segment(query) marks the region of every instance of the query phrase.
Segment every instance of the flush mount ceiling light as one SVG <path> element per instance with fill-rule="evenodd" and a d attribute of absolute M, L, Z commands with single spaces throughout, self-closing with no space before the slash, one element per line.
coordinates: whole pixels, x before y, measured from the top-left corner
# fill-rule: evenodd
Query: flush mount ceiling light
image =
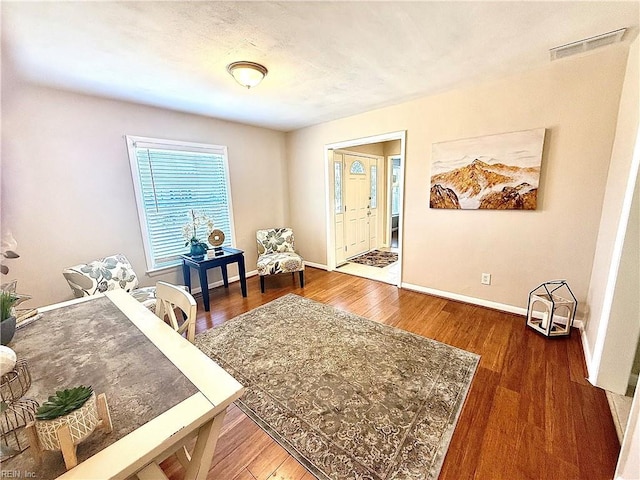
<path fill-rule="evenodd" d="M 267 75 L 268 71 L 264 66 L 257 63 L 246 61 L 240 61 L 231 63 L 227 66 L 227 70 L 234 78 L 238 83 L 248 89 L 257 85 L 261 82 L 263 78 Z"/>

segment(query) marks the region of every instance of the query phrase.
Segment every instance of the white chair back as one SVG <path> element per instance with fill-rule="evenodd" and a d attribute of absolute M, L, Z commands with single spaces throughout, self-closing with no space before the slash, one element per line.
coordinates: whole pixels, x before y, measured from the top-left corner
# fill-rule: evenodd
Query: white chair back
<path fill-rule="evenodd" d="M 159 281 L 156 285 L 156 308 L 155 312 L 158 317 L 164 321 L 168 318 L 168 323 L 180 334 L 187 330 L 187 339 L 194 344 L 195 336 L 195 325 L 197 313 L 197 305 L 195 300 L 189 292 L 182 288 L 165 282 Z M 185 314 L 176 316 L 176 307 Z"/>

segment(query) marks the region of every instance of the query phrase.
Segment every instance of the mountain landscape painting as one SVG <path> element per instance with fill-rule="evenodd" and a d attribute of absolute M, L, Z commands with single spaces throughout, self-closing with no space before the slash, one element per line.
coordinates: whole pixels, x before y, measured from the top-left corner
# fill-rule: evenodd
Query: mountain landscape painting
<path fill-rule="evenodd" d="M 438 209 L 507 209 L 536 210 L 545 128 L 507 133 L 433 144 L 430 198 L 430 207 Z"/>

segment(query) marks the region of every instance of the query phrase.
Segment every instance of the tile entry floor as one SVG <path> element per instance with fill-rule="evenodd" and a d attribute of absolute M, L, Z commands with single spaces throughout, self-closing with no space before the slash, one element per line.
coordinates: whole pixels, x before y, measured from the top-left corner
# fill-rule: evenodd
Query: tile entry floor
<path fill-rule="evenodd" d="M 383 268 L 376 267 L 347 262 L 347 263 L 337 268 L 336 271 L 387 283 L 397 285 L 399 273 L 399 262 L 396 262 Z M 376 250 L 398 252 L 398 248 L 389 248 L 381 247 Z"/>
<path fill-rule="evenodd" d="M 621 443 L 628 422 L 633 398 L 632 396 L 619 395 L 609 391 L 605 391 L 616 429 L 616 432 Z"/>

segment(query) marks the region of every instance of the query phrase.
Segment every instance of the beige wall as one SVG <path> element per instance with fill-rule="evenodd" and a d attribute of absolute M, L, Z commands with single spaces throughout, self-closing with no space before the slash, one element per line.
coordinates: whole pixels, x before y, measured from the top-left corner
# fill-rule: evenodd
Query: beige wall
<path fill-rule="evenodd" d="M 401 148 L 401 141 L 399 140 L 394 140 L 392 141 L 384 142 L 384 155 L 387 156 L 398 155 L 402 152 L 400 152 Z"/>
<path fill-rule="evenodd" d="M 160 279 L 182 284 L 182 274 L 176 268 L 151 277 L 145 274 L 146 266 L 125 139 L 125 134 L 226 145 L 228 150 L 237 247 L 246 251 L 247 270 L 255 270 L 255 229 L 283 225 L 288 217 L 286 198 L 285 142 L 283 133 L 209 118 L 26 85 L 13 76 L 3 59 L 2 108 L 2 231 L 10 229 L 18 241 L 21 258 L 11 261 L 9 278 L 19 278 L 19 290 L 35 297 L 25 306 L 38 306 L 71 298 L 71 292 L 61 274 L 62 268 L 121 251 L 129 258 L 143 285 L 151 285 Z M 211 282 L 220 278 L 217 271 L 208 275 Z"/>
<path fill-rule="evenodd" d="M 638 185 L 635 184 L 636 193 L 631 204 L 634 184 L 628 181 L 636 178 L 638 165 L 632 162 L 634 149 L 638 149 L 640 91 L 639 40 L 635 39 L 630 51 L 620 105 L 615 139 L 607 181 L 601 221 L 593 265 L 593 273 L 588 295 L 590 310 L 585 332 L 587 359 L 591 381 L 604 388 L 621 393 L 625 392 L 640 330 L 640 304 L 638 298 L 640 287 L 640 268 L 638 248 L 639 223 L 638 210 Z"/>
<path fill-rule="evenodd" d="M 384 141 L 379 143 L 367 144 L 362 145 L 358 145 L 346 148 L 345 150 L 350 151 L 356 152 L 369 155 L 384 156 Z"/>
<path fill-rule="evenodd" d="M 401 130 L 407 130 L 403 262 L 403 283 L 525 308 L 529 291 L 540 283 L 551 279 L 566 278 L 578 298 L 583 314 L 589 282 L 627 54 L 627 46 L 620 45 L 603 49 L 587 56 L 570 58 L 550 64 L 546 67 L 495 82 L 426 98 L 287 133 L 290 217 L 299 245 L 305 249 L 306 258 L 320 264 L 326 264 L 326 213 L 324 183 L 321 179 L 326 177 L 323 148 L 325 144 Z M 431 149 L 433 143 L 477 136 L 536 128 L 547 128 L 541 178 L 538 211 L 462 211 L 432 210 L 428 207 Z M 492 273 L 492 286 L 482 286 L 479 278 L 483 272 Z"/>
<path fill-rule="evenodd" d="M 351 146 L 344 149 L 365 154 L 385 156 L 383 157 L 400 154 L 401 143 L 400 140 L 393 140 L 389 141 L 361 145 Z"/>

